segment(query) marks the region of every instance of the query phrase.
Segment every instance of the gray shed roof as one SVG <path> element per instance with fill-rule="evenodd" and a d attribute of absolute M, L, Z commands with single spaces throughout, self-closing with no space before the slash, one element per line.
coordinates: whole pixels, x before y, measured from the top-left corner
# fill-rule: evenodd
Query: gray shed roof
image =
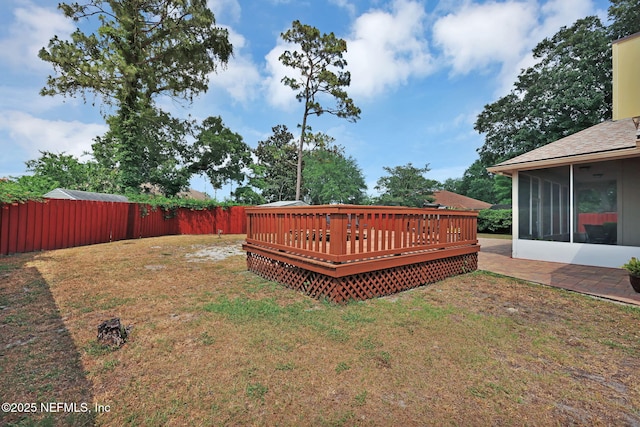
<path fill-rule="evenodd" d="M 57 188 L 43 195 L 44 198 L 57 199 L 80 200 L 106 201 L 111 202 L 129 202 L 126 196 L 110 194 L 90 192 L 85 191 Z"/>
<path fill-rule="evenodd" d="M 303 201 L 296 200 L 298 201 L 295 200 L 291 201 L 278 201 L 265 204 L 261 205 L 258 206 L 262 207 L 278 207 L 299 206 L 308 206 L 308 203 L 307 203 Z"/>
<path fill-rule="evenodd" d="M 491 172 L 508 172 L 516 170 L 555 166 L 577 162 L 610 159 L 617 157 L 631 157 L 640 155 L 640 148 L 638 147 L 637 132 L 633 119 L 629 118 L 615 121 L 608 120 L 576 133 L 506 161 L 487 169 Z"/>

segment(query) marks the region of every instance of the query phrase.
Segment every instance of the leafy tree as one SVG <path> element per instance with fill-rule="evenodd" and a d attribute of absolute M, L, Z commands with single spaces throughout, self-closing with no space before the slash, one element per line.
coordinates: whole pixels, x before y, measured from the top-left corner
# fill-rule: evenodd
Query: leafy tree
<path fill-rule="evenodd" d="M 285 125 L 279 125 L 272 128 L 273 134 L 267 140 L 259 141 L 254 153 L 256 159 L 254 164 L 250 166 L 251 172 L 249 179 L 249 185 L 258 189 L 266 202 L 271 202 L 285 200 L 294 200 L 296 193 L 295 189 L 296 177 L 296 165 L 298 161 L 298 156 L 295 144 L 293 143 L 294 137 Z"/>
<path fill-rule="evenodd" d="M 198 134 L 195 142 L 190 149 L 190 160 L 189 170 L 193 173 L 203 173 L 208 176 L 213 188 L 220 189 L 228 181 L 243 182 L 245 175 L 243 170 L 251 163 L 251 151 L 248 145 L 243 141 L 242 136 L 227 128 L 220 117 L 209 117 L 203 121 L 202 125 L 198 127 Z"/>
<path fill-rule="evenodd" d="M 640 9 L 637 0 L 610 0 L 611 5 L 609 6 L 608 13 L 609 18 L 612 22 L 609 28 L 610 37 L 613 41 L 630 35 L 635 33 L 640 32 Z"/>
<path fill-rule="evenodd" d="M 89 168 L 73 156 L 62 153 L 58 154 L 46 151 L 40 151 L 41 156 L 37 159 L 25 161 L 25 164 L 28 171 L 32 172 L 35 177 L 42 178 L 48 181 L 53 187 L 45 191 L 45 193 L 57 187 L 80 190 L 89 190 Z"/>
<path fill-rule="evenodd" d="M 82 162 L 75 157 L 64 153 L 54 153 L 46 151 L 40 151 L 40 158 L 25 161 L 27 170 L 33 174 L 4 180 L 5 184 L 11 187 L 14 194 L 21 194 L 25 197 L 17 197 L 17 200 L 26 200 L 30 198 L 37 198 L 58 187 L 67 189 L 100 192 L 117 192 L 113 185 L 111 171 L 105 169 L 94 161 Z"/>
<path fill-rule="evenodd" d="M 511 179 L 505 176 L 500 175 L 496 175 L 492 178 L 494 179 L 493 186 L 494 200 L 490 202 L 494 204 L 511 204 L 512 200 L 511 196 L 512 192 L 512 183 Z"/>
<path fill-rule="evenodd" d="M 238 187 L 231 194 L 232 198 L 238 203 L 245 205 L 259 205 L 265 203 L 264 197 L 253 188 L 247 185 L 242 185 Z"/>
<path fill-rule="evenodd" d="M 73 156 L 62 153 L 58 154 L 46 151 L 40 151 L 41 157 L 25 162 L 28 171 L 32 172 L 34 181 L 30 181 L 28 176 L 21 177 L 17 182 L 23 184 L 31 190 L 42 189 L 41 195 L 57 187 L 76 190 L 110 193 L 117 193 L 118 189 L 114 185 L 113 172 L 104 168 L 95 161 L 81 162 Z"/>
<path fill-rule="evenodd" d="M 303 180 L 305 199 L 311 204 L 320 204 L 341 203 L 360 204 L 364 201 L 366 186 L 364 177 L 355 160 L 351 157 L 345 156 L 343 148 L 335 146 L 324 146 L 305 153 L 305 166 L 303 174 Z"/>
<path fill-rule="evenodd" d="M 606 29 L 596 17 L 587 17 L 578 21 L 569 28 L 564 27 L 552 37 L 544 40 L 536 46 L 532 54 L 540 61 L 534 66 L 521 72 L 511 92 L 492 104 L 487 105 L 476 121 L 475 130 L 485 134 L 485 144 L 479 150 L 481 167 L 488 167 L 611 118 L 612 86 L 611 48 L 609 42 L 640 31 L 640 9 L 636 0 L 612 0 L 608 12 L 611 25 Z M 483 184 L 489 187 L 489 177 L 493 182 L 494 203 L 510 203 L 510 180 L 504 177 L 480 176 L 475 162 L 465 173 L 465 178 L 472 178 L 472 182 L 466 182 L 460 193 L 478 199 L 476 189 L 481 189 Z"/>
<path fill-rule="evenodd" d="M 440 189 L 448 191 L 455 193 L 462 194 L 461 190 L 460 190 L 462 183 L 462 178 L 448 178 L 440 185 Z"/>
<path fill-rule="evenodd" d="M 458 189 L 460 194 L 479 200 L 491 203 L 495 202 L 494 185 L 494 179 L 492 175 L 487 172 L 485 166 L 477 159 L 464 173 Z"/>
<path fill-rule="evenodd" d="M 145 162 L 156 152 L 172 151 L 180 152 L 184 147 L 156 147 L 152 135 L 153 118 L 167 117 L 162 113 L 151 113 L 156 110 L 153 100 L 160 95 L 190 101 L 198 94 L 207 90 L 209 74 L 215 71 L 219 63 L 225 64 L 233 51 L 226 30 L 215 26 L 215 19 L 205 0 L 88 0 L 84 3 L 62 3 L 58 6 L 66 17 L 76 22 L 98 18 L 99 25 L 94 33 L 85 34 L 78 27 L 69 41 L 60 39 L 56 36 L 50 40 L 48 47 L 40 50 L 39 58 L 52 64 L 57 76 L 49 76 L 46 86 L 40 91 L 42 95 L 82 96 L 86 102 L 88 93 L 99 99 L 108 107 L 115 107 L 115 114 L 108 119 L 111 135 L 101 141 L 114 146 L 103 151 L 114 155 L 111 161 L 118 169 L 119 178 L 123 187 L 135 190 L 150 176 L 155 176 L 149 169 L 159 170 L 160 184 L 168 187 L 164 179 L 176 174 L 178 180 L 182 179 L 182 171 L 172 170 L 169 160 L 150 165 Z M 170 127 L 172 133 L 176 128 Z"/>
<path fill-rule="evenodd" d="M 39 177 L 30 175 L 26 175 L 18 178 L 13 177 L 7 178 L 0 178 L 0 203 L 24 202 L 28 200 L 35 200 L 39 199 L 48 192 L 58 187 L 58 183 L 47 178 Z"/>
<path fill-rule="evenodd" d="M 136 191 L 140 188 L 147 190 L 159 190 L 163 195 L 172 196 L 185 189 L 188 185 L 192 172 L 187 165 L 190 153 L 187 138 L 192 131 L 193 123 L 175 118 L 162 111 L 151 108 L 136 110 L 137 127 L 135 140 L 138 162 L 136 174 L 137 187 L 130 187 L 116 179 L 119 192 Z M 99 165 L 109 170 L 122 172 L 122 162 L 118 161 L 121 156 L 127 129 L 132 129 L 115 117 L 109 117 L 107 121 L 111 127 L 104 136 L 96 137 L 92 146 L 93 154 Z"/>
<path fill-rule="evenodd" d="M 551 38 L 546 38 L 534 48 L 533 54 L 538 62 L 533 66 L 521 72 L 510 94 L 485 107 L 475 123 L 475 129 L 485 135 L 485 144 L 479 149 L 482 165 L 489 166 L 577 132 L 611 117 L 612 86 L 611 55 L 607 30 L 597 17 L 591 16 L 577 21 L 573 26 L 563 28 Z"/>
<path fill-rule="evenodd" d="M 489 174 L 480 160 L 476 160 L 464 173 L 463 177 L 459 178 L 449 178 L 440 185 L 441 189 L 456 193 L 494 204 L 511 204 L 511 179 L 506 177 Z"/>
<path fill-rule="evenodd" d="M 341 203 L 362 203 L 366 201 L 366 195 L 363 191 L 366 187 L 362 173 L 353 158 L 345 156 L 343 148 L 333 144 L 334 140 L 330 136 L 320 133 L 308 134 L 308 144 L 314 148 L 303 152 L 304 169 L 302 190 L 303 199 L 312 204 Z M 271 128 L 274 134 L 264 141 L 260 141 L 254 151 L 255 161 L 248 166 L 251 171 L 248 175 L 248 182 L 236 190 L 233 195 L 236 201 L 248 204 L 257 204 L 285 200 L 292 200 L 295 194 L 297 151 L 293 136 L 283 124 Z"/>
<path fill-rule="evenodd" d="M 358 120 L 361 111 L 348 95 L 344 88 L 350 85 L 350 72 L 342 71 L 348 63 L 342 57 L 347 48 L 346 41 L 338 38 L 333 33 L 321 35 L 319 30 L 313 27 L 302 24 L 298 20 L 292 22 L 292 27 L 280 36 L 283 40 L 297 45 L 300 50 L 286 51 L 278 58 L 285 66 L 293 68 L 301 73 L 299 77 L 283 77 L 282 82 L 297 92 L 296 97 L 304 105 L 301 126 L 301 133 L 298 146 L 295 199 L 300 200 L 302 185 L 303 151 L 308 128 L 307 122 L 310 115 L 319 116 L 326 113 L 352 121 Z M 320 95 L 328 95 L 334 98 L 338 104 L 334 107 L 326 107 L 321 104 L 319 99 Z"/>
<path fill-rule="evenodd" d="M 427 164 L 422 168 L 414 167 L 411 162 L 406 165 L 400 166 L 383 168 L 389 175 L 381 177 L 377 182 L 375 189 L 383 193 L 377 198 L 376 203 L 384 205 L 397 205 L 415 207 L 422 207 L 425 202 L 432 202 L 434 199 L 432 195 L 434 190 L 438 185 L 437 181 L 425 178 L 424 174 L 430 170 Z"/>

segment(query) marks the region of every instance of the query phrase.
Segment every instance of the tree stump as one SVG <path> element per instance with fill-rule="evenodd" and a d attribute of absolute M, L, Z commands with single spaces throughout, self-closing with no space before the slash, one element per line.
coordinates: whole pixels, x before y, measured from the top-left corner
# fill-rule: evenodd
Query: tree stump
<path fill-rule="evenodd" d="M 112 318 L 101 323 L 98 327 L 98 332 L 97 339 L 99 343 L 113 347 L 121 347 L 126 342 L 131 326 L 125 328 L 121 323 L 119 318 Z"/>

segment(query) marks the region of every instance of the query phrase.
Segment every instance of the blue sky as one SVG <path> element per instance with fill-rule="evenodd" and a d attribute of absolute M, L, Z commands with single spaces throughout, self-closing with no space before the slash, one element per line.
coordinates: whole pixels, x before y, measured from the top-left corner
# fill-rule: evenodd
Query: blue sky
<path fill-rule="evenodd" d="M 348 51 L 345 56 L 352 79 L 348 92 L 362 111 L 361 118 L 356 124 L 327 115 L 310 120 L 313 131 L 328 133 L 355 159 L 365 175 L 370 194 L 375 194 L 374 185 L 384 173 L 383 166 L 394 167 L 412 162 L 416 166 L 429 165 L 428 178 L 441 181 L 462 176 L 464 171 L 477 157 L 476 149 L 482 145 L 484 139 L 472 129 L 475 119 L 485 105 L 508 93 L 520 69 L 532 65 L 531 50 L 538 42 L 587 15 L 598 14 L 604 21 L 609 2 L 601 0 L 554 0 L 496 1 L 442 0 L 438 1 L 384 0 L 363 1 L 357 0 L 210 0 L 208 4 L 216 15 L 217 24 L 228 29 L 235 54 L 227 66 L 211 76 L 209 92 L 198 97 L 192 105 L 179 104 L 165 98 L 159 103 L 176 116 L 203 119 L 209 116 L 221 116 L 226 125 L 252 147 L 269 136 L 273 126 L 284 124 L 295 134 L 303 112 L 292 91 L 280 82 L 283 75 L 291 73 L 278 62 L 279 55 L 287 48 L 279 36 L 297 19 L 326 33 L 332 32 L 347 41 Z M 80 157 L 91 148 L 92 138 L 107 131 L 98 105 L 85 104 L 81 99 L 39 96 L 39 91 L 53 70 L 36 55 L 55 34 L 65 39 L 75 28 L 55 7 L 57 0 L 1 0 L 0 10 L 0 177 L 26 174 L 24 162 L 39 157 L 39 150 L 62 152 Z M 211 185 L 202 179 L 193 179 L 192 188 L 214 195 Z M 229 187 L 214 194 L 220 200 L 229 194 Z"/>

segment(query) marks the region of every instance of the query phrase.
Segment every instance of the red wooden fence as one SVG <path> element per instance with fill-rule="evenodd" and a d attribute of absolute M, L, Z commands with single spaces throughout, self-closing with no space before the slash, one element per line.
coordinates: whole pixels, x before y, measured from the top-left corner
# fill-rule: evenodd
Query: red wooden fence
<path fill-rule="evenodd" d="M 225 208 L 218 207 L 212 210 L 192 210 L 183 208 L 167 211 L 142 204 L 115 202 L 83 201 L 53 199 L 43 202 L 29 201 L 25 203 L 0 204 L 0 255 L 73 247 L 120 240 L 168 235 L 191 234 L 246 234 L 246 217 L 244 207 L 240 206 Z"/>
<path fill-rule="evenodd" d="M 601 225 L 607 222 L 617 223 L 618 217 L 616 212 L 606 212 L 602 213 L 578 213 L 578 233 L 585 233 L 584 225 L 587 224 L 597 225 Z"/>

